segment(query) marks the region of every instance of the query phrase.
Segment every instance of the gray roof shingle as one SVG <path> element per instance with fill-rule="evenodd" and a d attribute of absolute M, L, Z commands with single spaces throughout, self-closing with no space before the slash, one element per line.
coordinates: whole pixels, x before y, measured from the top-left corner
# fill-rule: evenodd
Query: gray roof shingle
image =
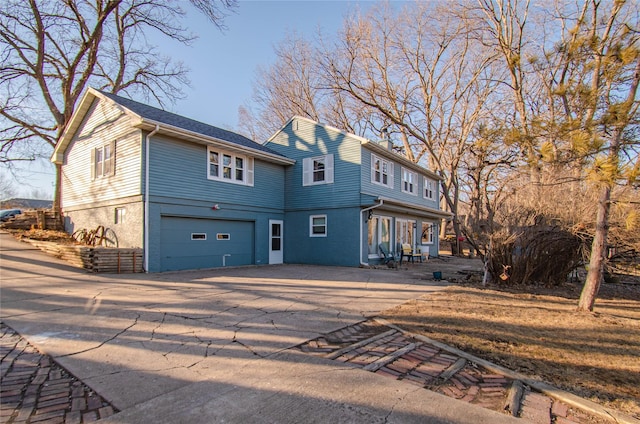
<path fill-rule="evenodd" d="M 145 119 L 148 119 L 162 124 L 162 123 L 211 137 L 221 140 L 281 157 L 285 156 L 242 135 L 210 125 L 179 115 L 169 112 L 141 103 L 107 92 L 100 91 L 101 94 L 118 104 L 126 108 Z"/>

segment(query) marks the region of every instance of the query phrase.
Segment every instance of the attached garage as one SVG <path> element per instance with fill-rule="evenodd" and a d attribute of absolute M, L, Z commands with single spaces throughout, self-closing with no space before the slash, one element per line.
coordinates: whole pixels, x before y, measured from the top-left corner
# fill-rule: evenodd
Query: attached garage
<path fill-rule="evenodd" d="M 161 238 L 160 242 L 161 254 L 160 263 L 161 271 L 166 271 L 246 265 L 254 264 L 254 257 L 255 223 L 251 221 L 221 220 L 166 216 L 161 217 Z"/>

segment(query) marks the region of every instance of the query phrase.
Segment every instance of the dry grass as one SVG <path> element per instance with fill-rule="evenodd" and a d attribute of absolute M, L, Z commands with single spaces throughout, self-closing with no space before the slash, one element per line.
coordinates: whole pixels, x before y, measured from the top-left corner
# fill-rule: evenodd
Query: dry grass
<path fill-rule="evenodd" d="M 496 287 L 486 288 L 467 284 L 455 286 L 406 303 L 383 314 L 384 318 L 406 329 L 449 344 L 506 367 L 543 380 L 568 391 L 640 418 L 640 284 L 606 284 L 602 287 L 594 314 L 582 314 L 575 312 L 580 286 L 568 285 L 552 289 L 525 287 L 507 290 Z"/>

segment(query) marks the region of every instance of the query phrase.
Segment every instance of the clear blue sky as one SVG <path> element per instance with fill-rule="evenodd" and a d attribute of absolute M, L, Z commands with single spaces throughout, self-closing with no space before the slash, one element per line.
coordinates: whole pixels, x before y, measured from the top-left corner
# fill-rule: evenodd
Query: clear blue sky
<path fill-rule="evenodd" d="M 320 29 L 324 35 L 334 35 L 341 28 L 345 14 L 358 7 L 362 12 L 373 5 L 374 1 L 309 1 L 305 0 L 285 1 L 240 1 L 236 13 L 228 16 L 225 22 L 228 29 L 221 33 L 203 17 L 190 11 L 186 22 L 190 30 L 199 37 L 191 47 L 168 43 L 163 38 L 159 44 L 160 51 L 184 62 L 190 69 L 191 86 L 184 89 L 187 98 L 167 107 L 173 112 L 216 126 L 232 130 L 237 127 L 238 106 L 250 103 L 257 67 L 267 67 L 275 60 L 273 50 L 288 32 L 294 31 L 306 37 L 314 37 Z M 31 197 L 35 190 L 52 198 L 54 175 L 54 168 L 47 160 L 24 165 L 20 173 L 21 181 L 14 183 L 17 197 Z M 4 193 L 0 193 L 0 198 L 5 198 Z"/>

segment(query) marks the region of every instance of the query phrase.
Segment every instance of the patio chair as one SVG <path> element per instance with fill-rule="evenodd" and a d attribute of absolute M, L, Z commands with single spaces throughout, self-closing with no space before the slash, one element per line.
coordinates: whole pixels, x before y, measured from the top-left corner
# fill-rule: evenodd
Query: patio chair
<path fill-rule="evenodd" d="M 422 263 L 423 259 L 423 256 L 419 248 L 416 248 L 416 252 L 415 250 L 414 252 L 410 244 L 406 243 L 405 243 L 401 245 L 401 252 L 400 263 L 402 263 L 402 257 L 406 257 L 411 260 L 413 264 L 415 260 L 417 257 Z"/>
<path fill-rule="evenodd" d="M 382 258 L 381 256 L 382 263 L 387 265 L 390 267 L 396 267 L 396 261 L 397 259 L 395 255 L 389 251 L 385 245 L 381 243 L 380 245 L 379 243 L 379 248 Z"/>

